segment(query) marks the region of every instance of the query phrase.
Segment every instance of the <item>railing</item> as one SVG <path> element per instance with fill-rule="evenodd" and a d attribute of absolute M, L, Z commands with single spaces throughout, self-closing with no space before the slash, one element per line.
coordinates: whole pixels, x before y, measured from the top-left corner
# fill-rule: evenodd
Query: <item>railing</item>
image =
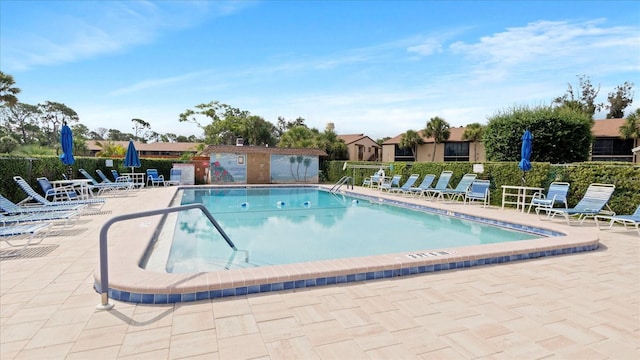
<path fill-rule="evenodd" d="M 329 191 L 333 193 L 339 190 L 342 185 L 347 184 L 347 188 L 348 190 L 349 182 L 351 182 L 351 188 L 352 190 L 354 185 L 353 178 L 349 176 L 343 176 Z"/>
<path fill-rule="evenodd" d="M 204 205 L 198 203 L 175 207 L 153 210 L 130 214 L 126 214 L 114 217 L 107 221 L 102 227 L 100 233 L 100 283 L 101 303 L 96 308 L 107 310 L 113 309 L 113 305 L 108 302 L 109 297 L 108 292 L 108 259 L 107 234 L 109 229 L 114 223 L 137 218 L 160 215 L 187 210 L 196 209 L 200 209 L 214 226 L 227 243 L 234 251 L 239 251 L 232 241 Z M 248 257 L 248 252 L 246 256 Z"/>

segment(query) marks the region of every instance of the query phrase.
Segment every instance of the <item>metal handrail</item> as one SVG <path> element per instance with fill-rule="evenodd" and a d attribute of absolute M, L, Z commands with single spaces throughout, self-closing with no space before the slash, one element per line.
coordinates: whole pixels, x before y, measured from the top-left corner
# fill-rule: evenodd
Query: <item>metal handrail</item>
<path fill-rule="evenodd" d="M 174 207 L 166 208 L 116 216 L 108 220 L 102 227 L 100 231 L 100 283 L 101 303 L 96 307 L 99 309 L 110 310 L 114 306 L 108 302 L 109 298 L 108 293 L 108 259 L 107 234 L 109 229 L 114 223 L 137 218 L 160 215 L 187 210 L 196 209 L 200 209 L 218 231 L 227 243 L 234 251 L 239 251 L 232 241 L 207 209 L 203 204 L 198 203 Z"/>
<path fill-rule="evenodd" d="M 354 186 L 352 177 L 348 176 L 343 176 L 330 190 L 330 192 L 335 192 L 339 190 L 341 186 L 347 183 L 347 188 L 348 190 L 349 181 L 351 181 L 351 186 L 353 190 L 353 186 Z"/>

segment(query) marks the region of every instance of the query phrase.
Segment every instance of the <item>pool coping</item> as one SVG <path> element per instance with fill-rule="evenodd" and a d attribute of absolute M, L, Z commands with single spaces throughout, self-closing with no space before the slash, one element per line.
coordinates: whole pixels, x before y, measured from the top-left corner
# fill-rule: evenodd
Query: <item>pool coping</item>
<path fill-rule="evenodd" d="M 599 245 L 598 233 L 584 227 L 571 226 L 555 221 L 541 221 L 536 215 L 524 214 L 512 209 L 483 208 L 479 205 L 463 205 L 459 203 L 445 203 L 384 193 L 371 189 L 357 187 L 353 190 L 340 190 L 343 194 L 362 196 L 381 201 L 406 203 L 408 207 L 427 207 L 437 213 L 469 220 L 485 219 L 489 222 L 505 222 L 504 218 L 508 217 L 508 222 L 525 230 L 538 228 L 549 234 L 565 234 L 558 236 L 506 243 L 490 244 L 435 250 L 403 252 L 391 254 L 270 266 L 188 274 L 169 274 L 142 269 L 139 264 L 145 253 L 150 242 L 162 220 L 161 216 L 114 225 L 109 234 L 109 297 L 116 300 L 135 303 L 162 304 L 233 296 L 387 278 L 526 260 L 543 257 L 595 250 Z M 190 187 L 184 186 L 158 195 L 164 198 L 156 200 L 169 206 L 181 189 Z M 94 275 L 96 291 L 100 292 L 100 275 L 97 269 Z M 307 185 L 312 187 L 330 188 L 324 185 Z M 216 188 L 222 186 L 206 186 Z"/>

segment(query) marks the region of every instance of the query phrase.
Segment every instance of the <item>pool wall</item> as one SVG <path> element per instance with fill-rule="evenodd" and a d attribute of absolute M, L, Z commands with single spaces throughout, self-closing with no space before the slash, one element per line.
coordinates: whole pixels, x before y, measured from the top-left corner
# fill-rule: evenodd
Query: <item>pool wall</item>
<path fill-rule="evenodd" d="M 156 230 L 161 224 L 161 216 L 114 225 L 109 234 L 109 297 L 116 300 L 135 303 L 164 304 L 320 286 L 460 269 L 484 265 L 491 265 L 594 250 L 599 246 L 597 232 L 588 227 L 571 226 L 555 221 L 540 221 L 537 216 L 518 212 L 512 209 L 483 208 L 478 205 L 463 205 L 459 203 L 445 203 L 385 194 L 371 189 L 357 188 L 353 191 L 345 191 L 346 195 L 362 196 L 372 200 L 385 202 L 467 220 L 505 226 L 546 236 L 539 239 L 436 250 L 409 252 L 352 258 L 250 268 L 225 271 L 184 274 L 161 273 L 142 269 L 139 264 Z M 154 189 L 140 196 L 151 196 L 157 207 L 171 204 L 180 188 L 170 188 L 159 191 Z M 100 291 L 100 273 L 95 272 L 95 290 Z M 133 240 L 129 234 L 135 234 Z"/>

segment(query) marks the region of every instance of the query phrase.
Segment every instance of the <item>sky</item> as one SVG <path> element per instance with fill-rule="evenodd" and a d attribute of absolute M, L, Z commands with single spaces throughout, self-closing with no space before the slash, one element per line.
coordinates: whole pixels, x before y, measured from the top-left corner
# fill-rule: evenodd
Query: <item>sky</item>
<path fill-rule="evenodd" d="M 204 136 L 198 125 L 178 122 L 179 114 L 200 104 L 216 101 L 252 113 L 276 125 L 279 116 L 291 121 L 301 116 L 307 125 L 323 131 L 328 123 L 333 123 L 337 134 L 363 134 L 374 139 L 396 136 L 408 130 L 421 130 L 436 115 L 455 127 L 477 122 L 485 125 L 490 117 L 515 107 L 547 105 L 566 93 L 569 85 L 579 90 L 579 77 L 585 74 L 600 91 L 597 101 L 607 103 L 607 95 L 626 81 L 633 82 L 635 101 L 626 114 L 640 105 L 640 1 L 230 1 L 44 1 L 0 0 L 0 70 L 14 77 L 21 102 L 35 105 L 47 101 L 63 103 L 77 112 L 81 122 L 93 131 L 100 127 L 134 133 L 132 118 L 144 119 L 156 133 Z M 596 119 L 606 117 L 606 112 L 594 115 Z M 203 126 L 211 119 L 198 118 Z"/>

